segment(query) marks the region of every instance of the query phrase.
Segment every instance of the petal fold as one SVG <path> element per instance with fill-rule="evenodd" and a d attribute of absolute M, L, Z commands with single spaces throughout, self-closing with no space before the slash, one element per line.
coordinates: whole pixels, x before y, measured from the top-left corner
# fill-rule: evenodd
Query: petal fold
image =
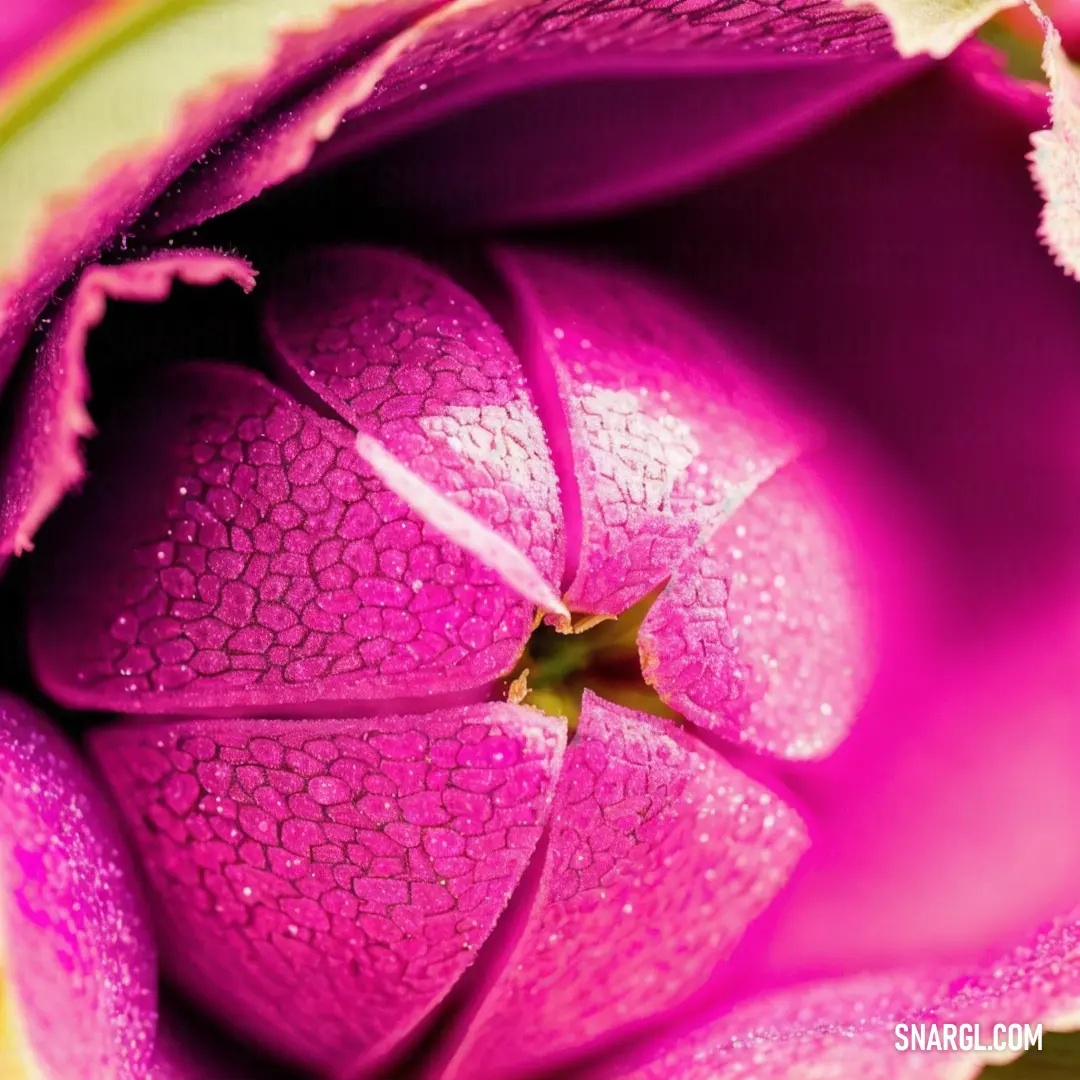
<path fill-rule="evenodd" d="M 791 758 L 817 757 L 829 752 L 850 728 L 869 682 L 873 654 L 867 597 L 844 522 L 832 502 L 836 497 L 807 469 L 797 464 L 788 466 L 758 487 L 717 532 L 689 555 L 647 615 L 638 638 L 644 676 L 664 701 L 694 723 L 765 752 Z"/>
<path fill-rule="evenodd" d="M 90 396 L 90 381 L 85 362 L 85 348 L 90 331 L 104 319 L 107 300 L 159 302 L 167 298 L 175 279 L 190 285 L 211 286 L 230 279 L 248 292 L 255 286 L 255 272 L 245 260 L 205 250 L 161 252 L 142 261 L 116 266 L 94 266 L 86 269 L 51 325 L 34 358 L 32 369 L 15 406 L 15 430 L 0 469 L 0 559 L 32 549 L 32 536 L 65 495 L 82 480 L 86 471 L 79 443 L 95 431 L 85 405 Z"/>
<path fill-rule="evenodd" d="M 462 224 L 534 220 L 626 204 L 726 168 L 802 132 L 906 72 L 889 46 L 886 26 L 872 11 L 846 11 L 839 3 L 757 4 L 736 16 L 724 2 L 665 8 L 634 1 L 611 4 L 571 4 L 561 0 L 505 5 L 467 1 L 448 4 L 415 23 L 370 57 L 334 78 L 300 105 L 244 132 L 179 186 L 161 204 L 153 228 L 159 235 L 196 225 L 303 171 L 318 172 L 348 162 L 459 114 L 472 113 L 477 133 L 461 133 L 451 121 L 432 148 L 422 136 L 418 155 L 441 161 L 437 183 L 426 166 L 415 171 L 394 155 L 373 170 L 391 178 L 381 191 L 383 205 L 400 204 Z M 579 145 L 557 154 L 542 147 L 572 128 L 582 133 Z M 574 124 L 566 124 L 567 100 L 556 93 L 551 101 L 536 99 L 556 85 L 572 85 Z M 482 168 L 493 156 L 501 161 L 499 171 Z M 362 185 L 373 171 L 365 168 L 355 179 Z"/>
<path fill-rule="evenodd" d="M 713 751 L 685 735 L 670 722 L 607 703 L 586 690 L 578 729 L 557 786 L 545 863 L 533 908 L 493 987 L 478 1008 L 443 1076 L 477 1078 L 527 1075 L 580 1052 L 598 1039 L 623 1033 L 662 1010 L 678 1006 L 702 986 L 786 880 L 808 841 L 799 817 L 777 797 L 740 774 Z"/>
<path fill-rule="evenodd" d="M 528 368 L 553 371 L 553 390 L 562 402 L 561 432 L 549 431 L 549 439 L 566 441 L 572 465 L 561 476 L 568 500 L 578 501 L 580 522 L 573 525 L 581 551 L 568 555 L 575 572 L 563 598 L 573 611 L 618 615 L 666 579 L 700 536 L 702 529 L 725 519 L 753 488 L 794 455 L 806 435 L 742 364 L 736 347 L 656 284 L 627 269 L 568 256 L 528 250 L 500 250 L 495 258 L 513 296 L 518 347 Z"/>
<path fill-rule="evenodd" d="M 391 488 L 432 524 L 437 513 L 450 537 L 475 554 L 546 611 L 562 609 L 555 589 L 562 578 L 564 538 L 557 478 L 535 404 L 520 363 L 497 324 L 476 300 L 442 273 L 411 258 L 379 249 L 341 247 L 310 252 L 292 262 L 272 289 L 266 315 L 266 333 L 286 373 L 361 432 L 362 454 Z"/>
<path fill-rule="evenodd" d="M 383 483 L 447 538 L 477 557 L 487 567 L 495 571 L 504 582 L 544 611 L 569 619 L 570 613 L 550 584 L 524 554 L 492 529 L 438 491 L 406 465 L 397 459 L 377 440 L 362 433 L 357 438 L 356 451 L 374 470 Z"/>
<path fill-rule="evenodd" d="M 157 971 L 150 925 L 134 871 L 109 807 L 71 746 L 30 708 L 8 696 L 0 696 L 0 911 L 4 976 L 10 987 L 12 1001 L 0 1004 L 15 1011 L 15 1024 L 44 1080 L 144 1080 L 154 1050 Z"/>
<path fill-rule="evenodd" d="M 561 723 L 534 710 L 502 702 L 409 716 L 313 721 L 209 720 L 122 724 L 94 732 L 91 745 L 127 821 L 152 885 L 164 960 L 185 991 L 222 1018 L 276 1053 L 321 1071 L 348 1076 L 396 1049 L 450 990 L 474 959 L 516 887 L 545 824 L 566 738 Z"/>
<path fill-rule="evenodd" d="M 165 369 L 95 443 L 101 455 L 95 474 L 34 559 L 38 567 L 31 612 L 31 648 L 38 677 L 56 699 L 81 707 L 129 712 L 277 710 L 336 701 L 421 700 L 483 688 L 513 665 L 531 629 L 534 607 L 390 492 L 356 452 L 353 429 L 304 406 L 251 370 L 220 364 L 191 364 Z"/>

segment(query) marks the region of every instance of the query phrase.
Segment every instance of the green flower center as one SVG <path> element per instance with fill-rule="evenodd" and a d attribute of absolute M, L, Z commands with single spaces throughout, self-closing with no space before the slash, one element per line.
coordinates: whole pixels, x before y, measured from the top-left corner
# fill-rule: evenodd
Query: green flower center
<path fill-rule="evenodd" d="M 567 720 L 571 732 L 576 728 L 584 689 L 589 689 L 609 701 L 650 714 L 678 720 L 680 716 L 664 703 L 643 677 L 637 644 L 638 632 L 649 610 L 661 591 L 657 589 L 617 618 L 579 618 L 570 632 L 561 632 L 542 622 L 531 635 L 525 652 L 508 680 L 508 692 L 512 698 Z"/>

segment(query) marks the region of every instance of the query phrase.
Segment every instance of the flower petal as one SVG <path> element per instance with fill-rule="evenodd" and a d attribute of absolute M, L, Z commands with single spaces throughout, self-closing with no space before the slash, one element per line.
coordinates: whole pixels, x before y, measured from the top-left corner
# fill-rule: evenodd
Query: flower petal
<path fill-rule="evenodd" d="M 510 562 L 519 569 L 510 584 L 527 586 L 523 594 L 549 611 L 561 606 L 554 588 L 562 579 L 564 542 L 558 484 L 541 423 L 519 362 L 497 325 L 472 297 L 444 275 L 411 258 L 371 248 L 338 248 L 313 251 L 293 261 L 272 290 L 266 316 L 267 334 L 292 382 L 299 382 L 359 431 L 370 452 L 361 454 L 374 466 L 373 453 L 413 465 L 417 478 L 448 499 L 485 527 L 484 548 L 503 546 L 497 560 L 511 574 Z M 434 525 L 434 518 L 397 486 L 391 485 L 385 469 L 377 469 L 381 478 Z M 448 534 L 469 551 L 481 554 L 459 531 Z"/>
<path fill-rule="evenodd" d="M 638 638 L 644 677 L 668 704 L 692 722 L 769 753 L 794 759 L 827 754 L 850 728 L 869 682 L 873 648 L 868 623 L 867 599 L 844 523 L 830 493 L 809 468 L 791 464 L 757 488 L 716 533 L 689 555 L 647 615 Z"/>
<path fill-rule="evenodd" d="M 38 677 L 56 699 L 83 707 L 130 712 L 283 709 L 317 702 L 425 699 L 484 687 L 512 667 L 532 627 L 533 606 L 416 514 L 382 484 L 356 453 L 354 432 L 337 420 L 322 418 L 250 370 L 221 364 L 192 364 L 166 369 L 94 445 L 103 455 L 93 477 L 34 560 L 38 571 L 31 614 L 31 646 Z"/>
<path fill-rule="evenodd" d="M 564 599 L 573 610 L 617 616 L 667 578 L 706 526 L 722 521 L 755 486 L 795 453 L 801 435 L 742 366 L 733 348 L 659 287 L 626 269 L 536 251 L 500 251 L 497 261 L 515 298 L 520 353 L 532 371 L 549 364 L 553 374 L 551 393 L 562 398 L 564 432 L 547 431 L 560 461 L 559 441 L 568 442 L 574 476 L 568 468 L 560 478 L 580 504 L 580 522 L 568 520 L 568 533 L 581 548 L 568 554 L 574 574 Z"/>
<path fill-rule="evenodd" d="M 889 48 L 884 23 L 869 11 L 845 11 L 839 3 L 759 4 L 734 16 L 726 2 L 664 8 L 634 0 L 617 4 L 584 4 L 547 0 L 538 4 L 451 3 L 420 20 L 371 57 L 338 76 L 297 108 L 245 132 L 165 198 L 153 227 L 158 234 L 190 227 L 237 206 L 306 168 L 318 171 L 346 162 L 456 113 L 472 112 L 482 140 L 444 128 L 436 148 L 424 144 L 418 153 L 441 162 L 437 184 L 429 169 L 402 168 L 400 160 L 374 171 L 388 177 L 381 202 L 423 206 L 422 214 L 449 214 L 454 224 L 532 219 L 632 201 L 733 165 L 803 131 L 907 71 Z M 535 93 L 572 82 L 574 125 L 565 125 L 566 101 L 557 97 L 550 108 Z M 577 132 L 580 144 L 559 154 L 541 145 Z M 493 158 L 500 160 L 499 171 L 479 167 Z M 534 149 L 524 152 L 523 131 Z"/>
<path fill-rule="evenodd" d="M 743 931 L 783 885 L 808 841 L 801 821 L 782 801 L 732 768 L 717 753 L 683 734 L 670 722 L 612 705 L 585 691 L 579 727 L 557 787 L 543 873 L 531 913 L 496 982 L 474 1016 L 444 1076 L 477 1078 L 528 1074 L 687 1000 L 728 955 Z"/>
<path fill-rule="evenodd" d="M 996 1025 L 1042 1024 L 1050 1030 L 1074 1028 L 1080 1001 L 1080 968 L 1077 963 L 1080 913 L 1074 912 L 1050 922 L 1010 951 L 976 967 L 898 971 L 812 983 L 768 993 L 739 1005 L 730 1012 L 678 1038 L 660 1038 L 617 1064 L 595 1070 L 589 1080 L 730 1080 L 751 1076 L 756 1080 L 783 1080 L 795 1076 L 812 1076 L 817 1080 L 974 1080 L 988 1063 L 1000 1064 L 1017 1055 L 1004 1048 L 997 1052 L 945 1050 L 899 1053 L 897 1025 L 979 1024 L 978 1042 L 992 1048 Z M 971 1030 L 956 1035 L 974 1036 Z"/>
<path fill-rule="evenodd" d="M 812 134 L 835 117 L 910 75 L 921 65 L 901 63 L 887 52 L 881 60 L 844 59 L 839 62 L 778 65 L 770 56 L 761 67 L 702 75 L 691 57 L 680 56 L 669 73 L 585 74 L 499 94 L 479 103 L 447 101 L 447 117 L 410 117 L 404 107 L 390 110 L 386 120 L 356 121 L 355 165 L 337 161 L 356 199 L 375 205 L 391 220 L 442 229 L 505 229 L 606 216 L 686 190 L 708 178 L 729 173 Z M 426 163 L 439 161 L 438 177 Z M 385 131 L 383 126 L 401 125 L 402 131 Z M 363 153 L 364 136 L 374 145 Z M 324 153 L 337 152 L 332 140 Z M 498 160 L 499 169 L 484 166 Z"/>
<path fill-rule="evenodd" d="M 84 34 L 60 42 L 25 81 L 0 88 L 0 365 L 0 386 L 6 381 L 34 323 L 53 292 L 78 268 L 138 217 L 197 157 L 343 54 L 377 46 L 413 9 L 408 0 L 356 0 L 345 6 L 333 0 L 284 0 L 271 6 L 239 0 L 221 0 L 211 6 L 144 2 L 114 4 L 97 19 L 86 21 Z"/>
<path fill-rule="evenodd" d="M 371 467 L 382 482 L 443 535 L 477 558 L 487 567 L 497 573 L 506 584 L 544 611 L 568 620 L 571 614 L 561 601 L 553 587 L 521 551 L 497 532 L 441 493 L 388 451 L 379 441 L 362 433 L 356 439 L 356 451 Z"/>
<path fill-rule="evenodd" d="M 893 532 L 904 581 L 922 590 L 921 607 L 902 634 L 895 632 L 895 597 L 882 609 L 883 643 L 873 689 L 848 739 L 826 762 L 804 767 L 800 790 L 816 816 L 815 842 L 761 952 L 778 973 L 812 975 L 969 954 L 1012 939 L 1074 902 L 1080 891 L 1080 795 L 1075 778 L 1080 736 L 1075 655 L 1080 592 L 1080 463 L 1080 372 L 1075 361 L 1080 322 L 1077 287 L 1047 260 L 1036 235 L 1039 205 L 1022 163 L 1030 118 L 1007 109 L 955 63 L 949 62 L 779 161 L 727 181 L 653 219 L 655 243 L 668 248 L 669 267 L 721 310 L 735 310 L 862 432 L 889 477 L 903 484 L 922 533 L 905 526 Z M 829 252 L 810 262 L 806 251 Z"/>
<path fill-rule="evenodd" d="M 10 981 L 18 1025 L 38 1066 L 49 1080 L 77 1077 L 143 1080 L 153 1050 L 156 1015 L 156 971 L 154 946 L 138 885 L 110 809 L 72 748 L 30 708 L 7 696 L 0 698 L 0 915 L 6 979 Z"/>
<path fill-rule="evenodd" d="M 128 822 L 156 895 L 164 960 L 187 992 L 264 1046 L 311 1067 L 348 1075 L 396 1048 L 449 992 L 489 934 L 517 884 L 542 831 L 563 752 L 565 733 L 559 722 L 533 709 L 496 702 L 411 716 L 321 721 L 213 720 L 144 722 L 97 729 L 91 746 Z"/>
<path fill-rule="evenodd" d="M 83 273 L 73 293 L 53 322 L 33 361 L 33 368 L 15 406 L 15 432 L 0 468 L 0 566 L 7 555 L 32 549 L 32 535 L 68 492 L 83 479 L 85 470 L 80 445 L 81 439 L 93 434 L 93 424 L 85 408 L 91 389 L 84 354 L 88 334 L 104 317 L 107 300 L 159 302 L 166 298 L 175 279 L 194 285 L 214 285 L 229 278 L 248 292 L 254 287 L 255 273 L 245 260 L 202 250 L 162 252 L 142 261 L 119 266 L 93 266 Z"/>

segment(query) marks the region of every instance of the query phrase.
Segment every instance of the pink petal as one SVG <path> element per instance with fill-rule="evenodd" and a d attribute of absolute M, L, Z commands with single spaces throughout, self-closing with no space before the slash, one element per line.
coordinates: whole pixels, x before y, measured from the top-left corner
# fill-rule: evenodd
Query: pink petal
<path fill-rule="evenodd" d="M 691 548 L 702 529 L 723 520 L 750 491 L 796 451 L 799 435 L 744 369 L 730 344 L 654 284 L 623 268 L 533 251 L 502 251 L 497 260 L 514 294 L 522 355 L 534 371 L 549 364 L 551 386 L 536 391 L 561 398 L 564 415 L 553 420 L 563 430 L 548 430 L 557 458 L 573 458 L 561 477 L 571 498 L 580 501 L 580 521 L 568 520 L 568 534 L 580 547 L 565 599 L 572 610 L 617 615 L 661 583 Z"/>
<path fill-rule="evenodd" d="M 586 691 L 579 727 L 556 791 L 550 838 L 538 892 L 527 922 L 506 960 L 499 978 L 477 1011 L 445 1075 L 472 1078 L 519 1075 L 579 1052 L 598 1039 L 618 1033 L 688 999 L 728 955 L 745 928 L 780 890 L 808 841 L 799 817 L 776 797 L 734 770 L 716 753 L 682 733 L 669 722 L 609 704 Z"/>
<path fill-rule="evenodd" d="M 1075 911 L 1048 924 L 1014 948 L 974 967 L 890 972 L 819 982 L 765 994 L 679 1037 L 661 1037 L 621 1061 L 590 1073 L 590 1080 L 729 1080 L 751 1076 L 756 1080 L 780 1080 L 804 1076 L 832 1080 L 975 1080 L 992 1056 L 972 1050 L 898 1052 L 896 1025 L 979 1024 L 979 1043 L 993 1046 L 995 1024 L 1044 1024 L 1048 1030 L 1074 1027 L 1080 1000 L 1080 968 L 1077 964 L 1080 917 Z"/>
<path fill-rule="evenodd" d="M 360 451 L 388 486 L 433 525 L 437 504 L 459 524 L 443 531 L 494 569 L 533 602 L 551 611 L 562 607 L 555 590 L 562 576 L 564 542 L 558 484 L 542 427 L 521 366 L 498 326 L 471 296 L 444 275 L 411 258 L 371 248 L 338 248 L 314 251 L 292 262 L 272 291 L 266 317 L 267 334 L 291 380 L 298 381 L 360 431 L 370 452 Z M 404 483 L 397 459 L 416 471 L 412 482 Z M 449 497 L 450 506 L 436 497 L 438 492 Z"/>
<path fill-rule="evenodd" d="M 963 69 L 949 64 L 777 162 L 725 182 L 657 218 L 655 240 L 669 246 L 670 264 L 719 309 L 736 310 L 865 433 L 889 480 L 904 483 L 921 533 L 906 526 L 894 531 L 904 583 L 922 590 L 921 609 L 901 634 L 894 597 L 882 610 L 883 641 L 875 685 L 849 738 L 826 762 L 807 768 L 801 788 L 818 825 L 798 880 L 776 908 L 777 923 L 757 947 L 777 977 L 805 976 L 975 953 L 1017 937 L 1080 897 L 1080 792 L 1075 777 L 1080 745 L 1076 615 L 1080 600 L 1080 384 L 1078 287 L 1056 269 L 1037 240 L 1039 206 L 1022 161 L 1031 118 L 1008 111 Z"/>
<path fill-rule="evenodd" d="M 109 1076 L 122 1080 L 143 1080 L 153 1048 L 156 1016 L 156 971 L 154 946 L 141 895 L 111 811 L 72 748 L 31 709 L 8 696 L 0 698 L 0 872 L 4 968 L 32 1054 L 47 1076 L 61 1078 Z"/>
<path fill-rule="evenodd" d="M 570 614 L 552 586 L 522 552 L 498 533 L 436 489 L 401 461 L 393 457 L 379 441 L 362 433 L 356 439 L 356 451 L 371 467 L 382 482 L 443 535 L 477 558 L 519 594 L 545 611 L 569 620 Z"/>
<path fill-rule="evenodd" d="M 86 408 L 91 388 L 84 355 L 88 335 L 104 318 L 107 300 L 159 302 L 167 297 L 176 278 L 187 284 L 209 286 L 231 279 L 247 292 L 254 288 L 256 274 L 245 260 L 205 250 L 165 251 L 142 261 L 119 266 L 92 266 L 83 273 L 73 293 L 52 322 L 44 341 L 34 357 L 33 368 L 15 406 L 15 432 L 0 470 L 0 562 L 11 553 L 19 554 L 32 548 L 32 536 L 69 490 L 78 485 L 85 473 L 80 441 L 95 432 Z"/>
<path fill-rule="evenodd" d="M 485 941 L 522 875 L 545 822 L 564 747 L 563 725 L 534 710 L 499 702 L 394 718 L 319 721 L 217 720 L 145 722 L 97 730 L 92 747 L 122 809 L 153 887 L 165 960 L 180 985 L 217 1015 L 276 1053 L 321 1070 L 347 1075 L 395 1049 L 449 992 Z"/>
<path fill-rule="evenodd" d="M 713 536 L 688 556 L 646 617 L 639 636 L 644 676 L 668 704 L 694 723 L 766 752 L 793 759 L 827 754 L 849 730 L 868 685 L 873 653 L 865 591 L 835 493 L 830 491 L 804 466 L 790 465 L 758 487 Z"/>
<path fill-rule="evenodd" d="M 391 164 L 383 199 L 449 215 L 454 224 L 532 219 L 639 200 L 728 167 L 805 132 L 820 121 L 917 67 L 898 62 L 883 21 L 868 11 L 852 12 L 830 2 L 789 7 L 765 2 L 733 19 L 730 5 L 698 4 L 688 11 L 659 10 L 634 0 L 616 5 L 569 5 L 559 0 L 509 10 L 497 5 L 446 6 L 414 24 L 373 55 L 336 77 L 301 105 L 246 131 L 169 196 L 153 226 L 158 235 L 200 224 L 306 169 L 317 171 L 350 160 L 418 130 L 426 133 L 405 155 L 440 161 L 438 181 L 426 166 L 418 174 Z M 434 136 L 437 147 L 430 146 L 425 129 L 450 115 L 469 113 L 463 132 L 454 121 Z M 565 96 L 549 89 L 573 83 L 569 125 Z M 496 171 L 479 164 L 494 159 L 501 163 Z"/>
<path fill-rule="evenodd" d="M 277 32 L 274 53 L 252 68 L 233 72 L 198 98 L 184 103 L 157 144 L 127 150 L 99 162 L 99 172 L 85 190 L 65 193 L 68 197 L 35 235 L 24 260 L 0 281 L 0 387 L 6 383 L 37 320 L 55 291 L 85 263 L 95 258 L 123 230 L 131 227 L 193 162 L 239 128 L 286 99 L 342 54 L 377 44 L 398 27 L 410 8 L 408 0 L 403 4 L 363 4 L 337 10 L 300 28 L 283 24 Z"/>
<path fill-rule="evenodd" d="M 688 55 L 670 59 L 668 73 L 558 75 L 553 82 L 523 89 L 492 87 L 493 96 L 480 102 L 432 99 L 450 115 L 428 117 L 423 100 L 345 124 L 340 153 L 367 153 L 352 166 L 339 161 L 355 198 L 372 202 L 393 219 L 451 229 L 504 228 L 587 219 L 630 209 L 692 188 L 705 179 L 728 173 L 813 134 L 831 119 L 916 72 L 922 64 L 902 64 L 886 53 L 879 59 L 845 59 L 837 63 L 779 64 L 770 56 L 761 66 L 704 74 Z M 332 139 L 322 152 L 329 158 L 339 152 Z M 500 168 L 484 167 L 494 159 Z M 438 171 L 426 164 L 438 160 Z"/>
<path fill-rule="evenodd" d="M 356 453 L 354 432 L 337 420 L 322 418 L 248 369 L 197 363 L 167 369 L 100 440 L 102 457 L 94 477 L 35 561 L 38 569 L 29 636 L 40 682 L 59 700 L 82 707 L 131 712 L 286 709 L 315 702 L 417 700 L 481 689 L 512 666 L 532 626 L 533 606 L 413 512 L 382 484 Z"/>

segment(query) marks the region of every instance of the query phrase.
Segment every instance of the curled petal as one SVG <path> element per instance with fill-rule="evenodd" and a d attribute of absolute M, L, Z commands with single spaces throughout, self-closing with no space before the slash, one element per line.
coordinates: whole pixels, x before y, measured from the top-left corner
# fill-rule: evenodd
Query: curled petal
<path fill-rule="evenodd" d="M 1017 1055 L 1006 1050 L 986 1052 L 950 1048 L 903 1054 L 897 1050 L 898 1025 L 905 1025 L 904 1035 L 910 1038 L 910 1027 L 949 1024 L 979 1024 L 979 1042 L 990 1048 L 997 1033 L 994 1025 L 1041 1024 L 1053 1031 L 1074 1028 L 1080 1005 L 1080 970 L 1076 961 L 1080 927 L 1076 911 L 1050 922 L 1011 950 L 976 966 L 898 971 L 811 983 L 761 995 L 677 1038 L 659 1038 L 613 1066 L 600 1068 L 592 1076 L 606 1080 L 734 1080 L 752 1075 L 756 1080 L 783 1080 L 796 1076 L 841 1080 L 864 1077 L 874 1080 L 974 1080 L 988 1063 L 1001 1064 Z"/>
<path fill-rule="evenodd" d="M 770 753 L 793 758 L 818 757 L 832 749 L 853 723 L 869 679 L 873 650 L 868 622 L 867 599 L 845 524 L 830 501 L 835 497 L 806 468 L 791 464 L 755 490 L 724 525 L 683 563 L 645 618 L 639 637 L 644 676 L 668 704 L 695 723 Z"/>
<path fill-rule="evenodd" d="M 802 436 L 743 367 L 731 345 L 655 285 L 627 270 L 559 255 L 520 250 L 499 252 L 498 262 L 514 295 L 521 353 L 534 371 L 550 371 L 548 393 L 562 401 L 561 430 L 548 429 L 559 459 L 572 461 L 561 476 L 569 498 L 580 505 L 576 520 L 568 520 L 568 533 L 580 546 L 565 599 L 572 610 L 616 616 L 665 580 L 698 538 L 703 527 L 716 525 L 777 467 L 795 454 Z"/>
<path fill-rule="evenodd" d="M 715 752 L 683 734 L 669 722 L 609 704 L 586 691 L 579 727 L 557 786 L 549 840 L 538 891 L 522 931 L 505 958 L 501 975 L 476 1011 L 445 1075 L 456 1077 L 497 1077 L 530 1073 L 686 1001 L 728 955 L 745 928 L 782 887 L 808 840 L 798 816 L 775 796 L 738 773 Z"/>
<path fill-rule="evenodd" d="M 208 720 L 127 724 L 95 731 L 91 745 L 127 821 L 154 889 L 164 960 L 184 989 L 224 1019 L 277 1053 L 318 1069 L 345 1075 L 393 1051 L 442 1000 L 471 963 L 507 903 L 541 834 L 566 739 L 560 723 L 532 709 L 498 703 L 381 719 L 308 721 Z"/>
<path fill-rule="evenodd" d="M 689 11 L 640 3 L 571 4 L 563 0 L 499 5 L 466 1 L 444 5 L 329 82 L 299 106 L 245 131 L 177 188 L 162 203 L 153 227 L 159 234 L 196 225 L 307 169 L 308 175 L 351 160 L 420 131 L 421 137 L 404 150 L 406 161 L 417 151 L 441 162 L 437 183 L 427 167 L 416 177 L 392 148 L 385 162 L 356 176 L 361 186 L 375 173 L 394 178 L 380 189 L 380 205 L 405 205 L 427 216 L 448 216 L 454 225 L 531 220 L 626 204 L 724 169 L 789 139 L 914 68 L 897 61 L 882 20 L 870 11 L 846 11 L 836 3 L 759 4 L 735 14 L 728 3 L 697 4 Z M 464 131 L 453 120 L 428 143 L 427 129 L 443 119 L 464 114 Z M 573 84 L 569 100 L 552 86 Z M 480 165 L 494 156 L 501 162 L 498 171 Z M 575 124 L 562 120 L 572 108 Z"/>
<path fill-rule="evenodd" d="M 360 452 L 386 484 L 422 516 L 498 572 L 522 594 L 546 610 L 564 610 L 555 591 L 563 572 L 563 531 L 557 479 L 540 421 L 520 364 L 497 325 L 474 299 L 442 274 L 411 258 L 371 248 L 337 248 L 312 252 L 292 263 L 272 290 L 266 318 L 267 333 L 288 376 L 360 430 Z"/>
<path fill-rule="evenodd" d="M 309 82 L 320 69 L 345 53 L 378 45 L 413 8 L 408 0 L 343 5 L 327 0 L 285 0 L 272 6 L 225 0 L 208 8 L 166 4 L 111 4 L 69 39 L 58 39 L 24 81 L 0 87 L 0 368 L 0 384 L 4 384 L 50 296 L 69 277 L 137 219 L 190 164 L 233 131 Z"/>
<path fill-rule="evenodd" d="M 102 457 L 93 478 L 35 561 L 39 568 L 31 619 L 31 645 L 39 677 L 57 699 L 84 707 L 136 712 L 279 709 L 323 701 L 425 698 L 483 687 L 512 666 L 532 626 L 533 607 L 389 491 L 356 453 L 354 432 L 339 421 L 318 416 L 249 369 L 196 363 L 165 370 L 141 397 L 133 395 L 126 421 L 113 424 L 98 442 Z"/>
<path fill-rule="evenodd" d="M 214 285 L 228 278 L 249 292 L 255 284 L 255 273 L 246 261 L 208 250 L 166 251 L 142 261 L 119 266 L 93 266 L 83 273 L 74 291 L 52 323 L 34 359 L 33 368 L 15 406 L 15 432 L 0 468 L 0 559 L 31 549 L 33 535 L 68 491 L 82 480 L 86 472 L 79 440 L 93 434 L 93 424 L 85 408 L 91 389 L 84 356 L 88 333 L 103 320 L 107 300 L 159 302 L 166 298 L 175 279 L 191 285 Z"/>
<path fill-rule="evenodd" d="M 44 1080 L 67 1080 L 74 1077 L 144 1080 L 154 1047 L 157 971 L 149 922 L 128 855 L 122 845 L 112 812 L 71 747 L 30 708 L 5 696 L 0 701 L 0 913 L 6 980 L 10 981 L 11 999 L 0 989 L 0 1008 L 13 1010 L 16 1027 Z"/>

